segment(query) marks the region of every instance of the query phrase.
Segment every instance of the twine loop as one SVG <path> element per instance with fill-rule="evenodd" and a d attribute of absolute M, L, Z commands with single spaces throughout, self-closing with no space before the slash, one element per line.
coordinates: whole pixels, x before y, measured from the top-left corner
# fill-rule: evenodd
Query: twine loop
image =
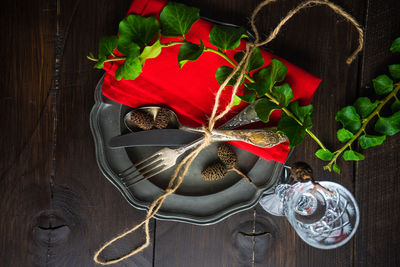
<path fill-rule="evenodd" d="M 255 35 L 255 39 L 254 43 L 248 42 L 246 45 L 246 50 L 244 56 L 228 77 L 220 86 L 215 97 L 213 109 L 207 126 L 203 126 L 204 134 L 204 139 L 200 145 L 191 152 L 178 164 L 164 193 L 152 202 L 147 212 L 146 218 L 140 223 L 131 229 L 115 237 L 111 240 L 105 243 L 94 255 L 94 261 L 99 264 L 104 265 L 109 265 L 117 263 L 138 253 L 145 249 L 150 244 L 149 221 L 158 212 L 167 196 L 173 194 L 179 187 L 192 162 L 203 149 L 212 143 L 212 132 L 216 122 L 227 114 L 231 109 L 236 94 L 250 60 L 252 54 L 255 48 L 266 45 L 277 36 L 282 26 L 294 15 L 302 9 L 318 5 L 325 5 L 329 7 L 335 12 L 348 20 L 355 27 L 359 34 L 359 46 L 346 61 L 349 65 L 353 61 L 356 56 L 361 50 L 363 46 L 363 31 L 355 19 L 340 7 L 326 0 L 308 0 L 302 3 L 288 13 L 280 22 L 265 40 L 261 41 L 255 22 L 256 17 L 262 8 L 275 0 L 265 0 L 258 5 L 253 12 L 251 18 L 251 26 Z M 137 230 L 137 229 L 144 225 L 145 238 L 145 242 L 134 250 L 127 254 L 118 258 L 111 260 L 100 260 L 99 257 L 102 251 L 116 241 Z M 223 111 L 217 114 L 219 108 L 221 95 L 223 90 L 236 74 L 238 77 L 232 89 L 230 102 Z"/>
<path fill-rule="evenodd" d="M 207 146 L 212 143 L 212 131 L 207 127 L 203 125 L 202 128 L 204 132 L 204 138 L 203 142 L 205 146 Z"/>
<path fill-rule="evenodd" d="M 168 193 L 168 195 L 173 193 L 173 190 L 171 188 L 167 188 L 165 191 L 167 195 Z"/>

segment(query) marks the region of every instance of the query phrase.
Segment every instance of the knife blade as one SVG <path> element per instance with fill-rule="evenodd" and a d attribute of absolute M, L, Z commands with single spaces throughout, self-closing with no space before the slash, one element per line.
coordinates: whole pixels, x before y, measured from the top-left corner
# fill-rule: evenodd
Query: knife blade
<path fill-rule="evenodd" d="M 112 137 L 108 143 L 108 146 L 112 148 L 130 147 L 141 146 L 181 146 L 189 143 L 201 137 L 203 135 L 200 133 L 190 132 L 178 129 L 154 129 L 156 130 L 151 130 L 135 132 L 118 136 Z"/>

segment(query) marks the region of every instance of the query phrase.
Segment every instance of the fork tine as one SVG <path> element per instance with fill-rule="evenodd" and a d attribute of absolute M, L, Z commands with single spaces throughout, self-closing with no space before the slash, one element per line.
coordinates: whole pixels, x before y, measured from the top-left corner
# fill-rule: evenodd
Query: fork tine
<path fill-rule="evenodd" d="M 163 153 L 159 153 L 161 152 L 159 151 L 155 153 L 139 162 L 134 165 L 136 167 L 137 167 L 142 164 L 150 160 L 155 160 L 152 158 L 156 157 L 157 158 Z"/>
<path fill-rule="evenodd" d="M 160 165 L 162 165 L 162 159 L 158 157 L 157 157 L 153 159 L 147 163 L 142 166 L 141 166 L 136 170 L 140 171 L 148 167 L 150 167 L 155 164 L 154 168 L 155 168 Z"/>
<path fill-rule="evenodd" d="M 121 181 L 126 185 L 131 181 L 136 179 L 141 176 L 141 173 L 140 172 L 134 173 L 136 172 L 131 172 L 125 176 L 124 175 L 121 179 Z M 130 175 L 132 174 L 135 173 L 135 175 L 131 176 Z"/>
<path fill-rule="evenodd" d="M 162 164 L 158 164 L 154 166 L 151 168 L 147 169 L 143 172 L 141 174 L 146 177 L 150 178 L 151 177 L 145 175 L 148 174 L 152 171 L 161 168 L 159 167 L 164 168 L 165 165 L 161 163 Z"/>
<path fill-rule="evenodd" d="M 120 176 L 127 176 L 123 174 L 125 174 L 125 173 L 133 168 L 135 168 L 144 163 L 150 160 L 155 160 L 152 158 L 157 157 L 159 157 L 161 153 L 157 152 L 155 153 L 139 162 L 139 163 L 134 164 L 130 166 L 118 174 Z"/>
<path fill-rule="evenodd" d="M 169 168 L 169 167 L 164 165 L 161 169 L 153 173 L 146 175 L 143 174 L 143 177 L 139 178 L 141 179 L 138 179 L 131 183 L 125 185 L 128 187 L 132 186 L 139 182 L 143 180 L 146 180 L 160 173 Z M 151 171 L 157 168 L 154 168 L 149 171 Z M 162 166 L 161 164 L 160 166 L 156 166 L 158 167 Z M 147 172 L 149 172 L 148 170 Z"/>
<path fill-rule="evenodd" d="M 136 178 L 136 177 L 141 175 L 141 173 L 134 168 L 129 171 L 126 170 L 125 173 L 123 173 L 119 174 L 120 179 L 124 182 L 125 181 L 126 181 Z M 133 176 L 131 175 L 134 174 Z"/>

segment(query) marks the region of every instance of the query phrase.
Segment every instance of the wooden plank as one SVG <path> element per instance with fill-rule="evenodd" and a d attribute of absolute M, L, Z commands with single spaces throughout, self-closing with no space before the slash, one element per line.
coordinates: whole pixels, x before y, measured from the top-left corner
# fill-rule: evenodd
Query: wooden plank
<path fill-rule="evenodd" d="M 60 43 L 58 43 L 60 68 L 57 110 L 58 115 L 55 177 L 53 195 L 51 202 L 52 206 L 68 229 L 68 240 L 61 244 L 55 244 L 53 259 L 57 266 L 96 266 L 92 259 L 94 253 L 102 244 L 121 232 L 132 227 L 145 217 L 145 213 L 135 209 L 128 204 L 118 190 L 101 174 L 96 162 L 93 139 L 89 126 L 89 113 L 94 103 L 93 97 L 94 89 L 103 72 L 93 69 L 93 64 L 85 58 L 90 51 L 97 53 L 98 42 L 102 36 L 116 34 L 119 20 L 123 19 L 131 1 L 102 1 L 59 1 L 59 37 Z M 144 241 L 144 235 L 141 229 L 136 233 L 131 235 L 108 249 L 101 255 L 106 259 L 112 259 L 123 255 L 133 249 Z M 151 266 L 153 249 L 151 244 L 144 252 L 113 266 Z"/>
<path fill-rule="evenodd" d="M 388 137 L 382 146 L 363 151 L 367 159 L 357 164 L 356 173 L 356 197 L 358 201 L 361 213 L 360 227 L 355 237 L 355 266 L 400 266 L 400 232 L 398 228 L 400 221 L 400 185 L 399 174 L 400 168 L 399 163 L 400 135 Z M 362 69 L 359 96 L 369 96 L 376 99 L 370 80 L 381 74 L 388 73 L 387 64 L 400 63 L 400 57 L 389 52 L 389 48 L 394 39 L 400 36 L 400 21 L 398 15 L 400 11 L 400 2 L 395 0 L 388 1 L 368 1 L 368 14 L 365 25 L 366 35 L 365 49 L 363 54 Z"/>
<path fill-rule="evenodd" d="M 252 233 L 254 218 L 254 210 L 249 210 L 232 216 L 221 222 L 210 226 L 199 226 L 181 223 L 161 221 L 159 219 L 156 223 L 155 258 L 155 266 L 189 266 L 193 267 L 202 266 L 252 266 L 252 259 L 253 241 L 250 235 Z"/>
<path fill-rule="evenodd" d="M 243 227 L 242 221 L 248 221 L 246 230 L 254 233 L 252 255 L 247 254 L 247 258 L 252 258 L 253 262 L 249 261 L 243 266 L 333 266 L 340 264 L 348 267 L 352 261 L 352 243 L 334 251 L 322 251 L 309 247 L 296 236 L 294 231 L 284 218 L 277 218 L 267 214 L 259 206 L 255 211 L 255 222 L 253 211 L 243 212 L 216 225 L 208 226 L 208 230 L 195 226 L 162 222 L 157 222 L 155 257 L 156 266 L 185 266 L 190 260 L 173 252 L 183 250 L 188 253 L 196 266 L 242 266 L 237 255 L 251 252 L 247 250 L 227 249 L 222 245 L 233 241 L 232 231 L 225 230 Z M 333 127 L 337 127 L 334 118 L 337 110 L 355 98 L 357 90 L 358 60 L 349 66 L 345 64 L 346 59 L 357 46 L 357 35 L 355 30 L 341 18 L 325 7 L 319 7 L 305 10 L 298 14 L 285 26 L 280 34 L 267 48 L 276 54 L 296 64 L 313 74 L 323 79 L 314 99 L 315 107 L 314 130 L 329 147 L 339 147 Z M 196 1 L 185 1 L 186 4 L 199 7 L 203 16 L 241 25 L 246 25 L 252 10 L 260 1 L 205 1 L 200 3 Z M 288 163 L 302 160 L 308 162 L 314 167 L 316 177 L 323 180 L 333 180 L 343 184 L 352 191 L 354 187 L 353 180 L 353 164 L 342 164 L 342 175 L 328 174 L 322 170 L 323 163 L 312 156 L 319 147 L 309 138 L 302 145 L 296 148 Z M 265 8 L 257 22 L 260 32 L 265 37 L 286 13 L 297 5 L 299 1 L 280 1 Z M 359 20 L 363 19 L 364 11 L 364 1 L 334 1 L 341 5 Z M 168 248 L 169 244 L 174 244 L 174 248 Z M 332 126 L 326 127 L 328 121 Z M 254 228 L 249 227 L 254 224 Z"/>
<path fill-rule="evenodd" d="M 0 47 L 1 66 L 0 117 L 1 122 L 0 129 L 1 134 L 0 145 L 1 154 L 0 159 L 0 208 L 2 212 L 0 219 L 0 266 L 19 266 L 34 265 L 43 266 L 47 263 L 49 233 L 47 230 L 49 226 L 42 219 L 47 216 L 45 211 L 49 209 L 50 189 L 50 184 L 52 173 L 52 149 L 54 118 L 52 114 L 52 75 L 54 67 L 54 35 L 55 15 L 53 1 L 42 0 L 38 1 L 2 1 L 2 7 L 0 11 L 0 29 L 2 33 L 2 43 Z"/>

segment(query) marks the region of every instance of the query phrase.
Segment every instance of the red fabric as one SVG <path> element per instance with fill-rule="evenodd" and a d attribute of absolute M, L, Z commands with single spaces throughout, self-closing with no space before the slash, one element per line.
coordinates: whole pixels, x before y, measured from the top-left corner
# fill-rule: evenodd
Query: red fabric
<path fill-rule="evenodd" d="M 197 60 L 193 62 L 187 62 L 182 69 L 179 68 L 177 58 L 179 46 L 163 48 L 162 53 L 155 59 L 150 59 L 145 62 L 142 73 L 137 79 L 116 81 L 113 74 L 122 62 L 109 62 L 105 64 L 106 73 L 102 89 L 103 95 L 120 103 L 133 107 L 148 105 L 155 105 L 166 106 L 175 111 L 183 124 L 190 126 L 199 126 L 206 123 L 213 109 L 215 93 L 219 87 L 214 75 L 217 69 L 224 65 L 231 66 L 224 59 L 213 53 L 206 52 Z M 288 68 L 286 80 L 293 89 L 294 99 L 299 99 L 302 104 L 309 104 L 315 91 L 321 80 L 282 59 L 281 59 Z M 241 142 L 230 142 L 234 145 L 251 152 L 267 160 L 273 160 L 284 163 L 289 152 L 288 144 L 282 144 L 269 149 L 260 148 Z M 143 16 L 158 16 L 162 9 L 168 2 L 164 0 L 134 0 L 127 14 L 139 14 Z M 215 47 L 208 41 L 208 36 L 213 24 L 200 18 L 192 27 L 186 37 L 188 41 L 199 44 L 201 39 L 206 46 Z M 234 107 L 226 117 L 218 121 L 218 125 L 229 119 L 246 106 L 243 102 L 241 105 Z M 232 88 L 226 88 L 221 99 L 220 112 L 228 103 Z M 271 57 L 278 58 L 265 51 L 261 51 L 265 61 L 265 66 L 269 64 Z M 276 123 L 280 116 L 280 112 L 274 112 L 271 116 L 271 124 Z M 234 51 L 228 51 L 228 56 L 232 57 L 236 51 L 245 49 L 245 41 L 242 41 L 241 46 Z M 170 42 L 179 39 L 168 37 L 161 37 L 161 43 Z"/>

